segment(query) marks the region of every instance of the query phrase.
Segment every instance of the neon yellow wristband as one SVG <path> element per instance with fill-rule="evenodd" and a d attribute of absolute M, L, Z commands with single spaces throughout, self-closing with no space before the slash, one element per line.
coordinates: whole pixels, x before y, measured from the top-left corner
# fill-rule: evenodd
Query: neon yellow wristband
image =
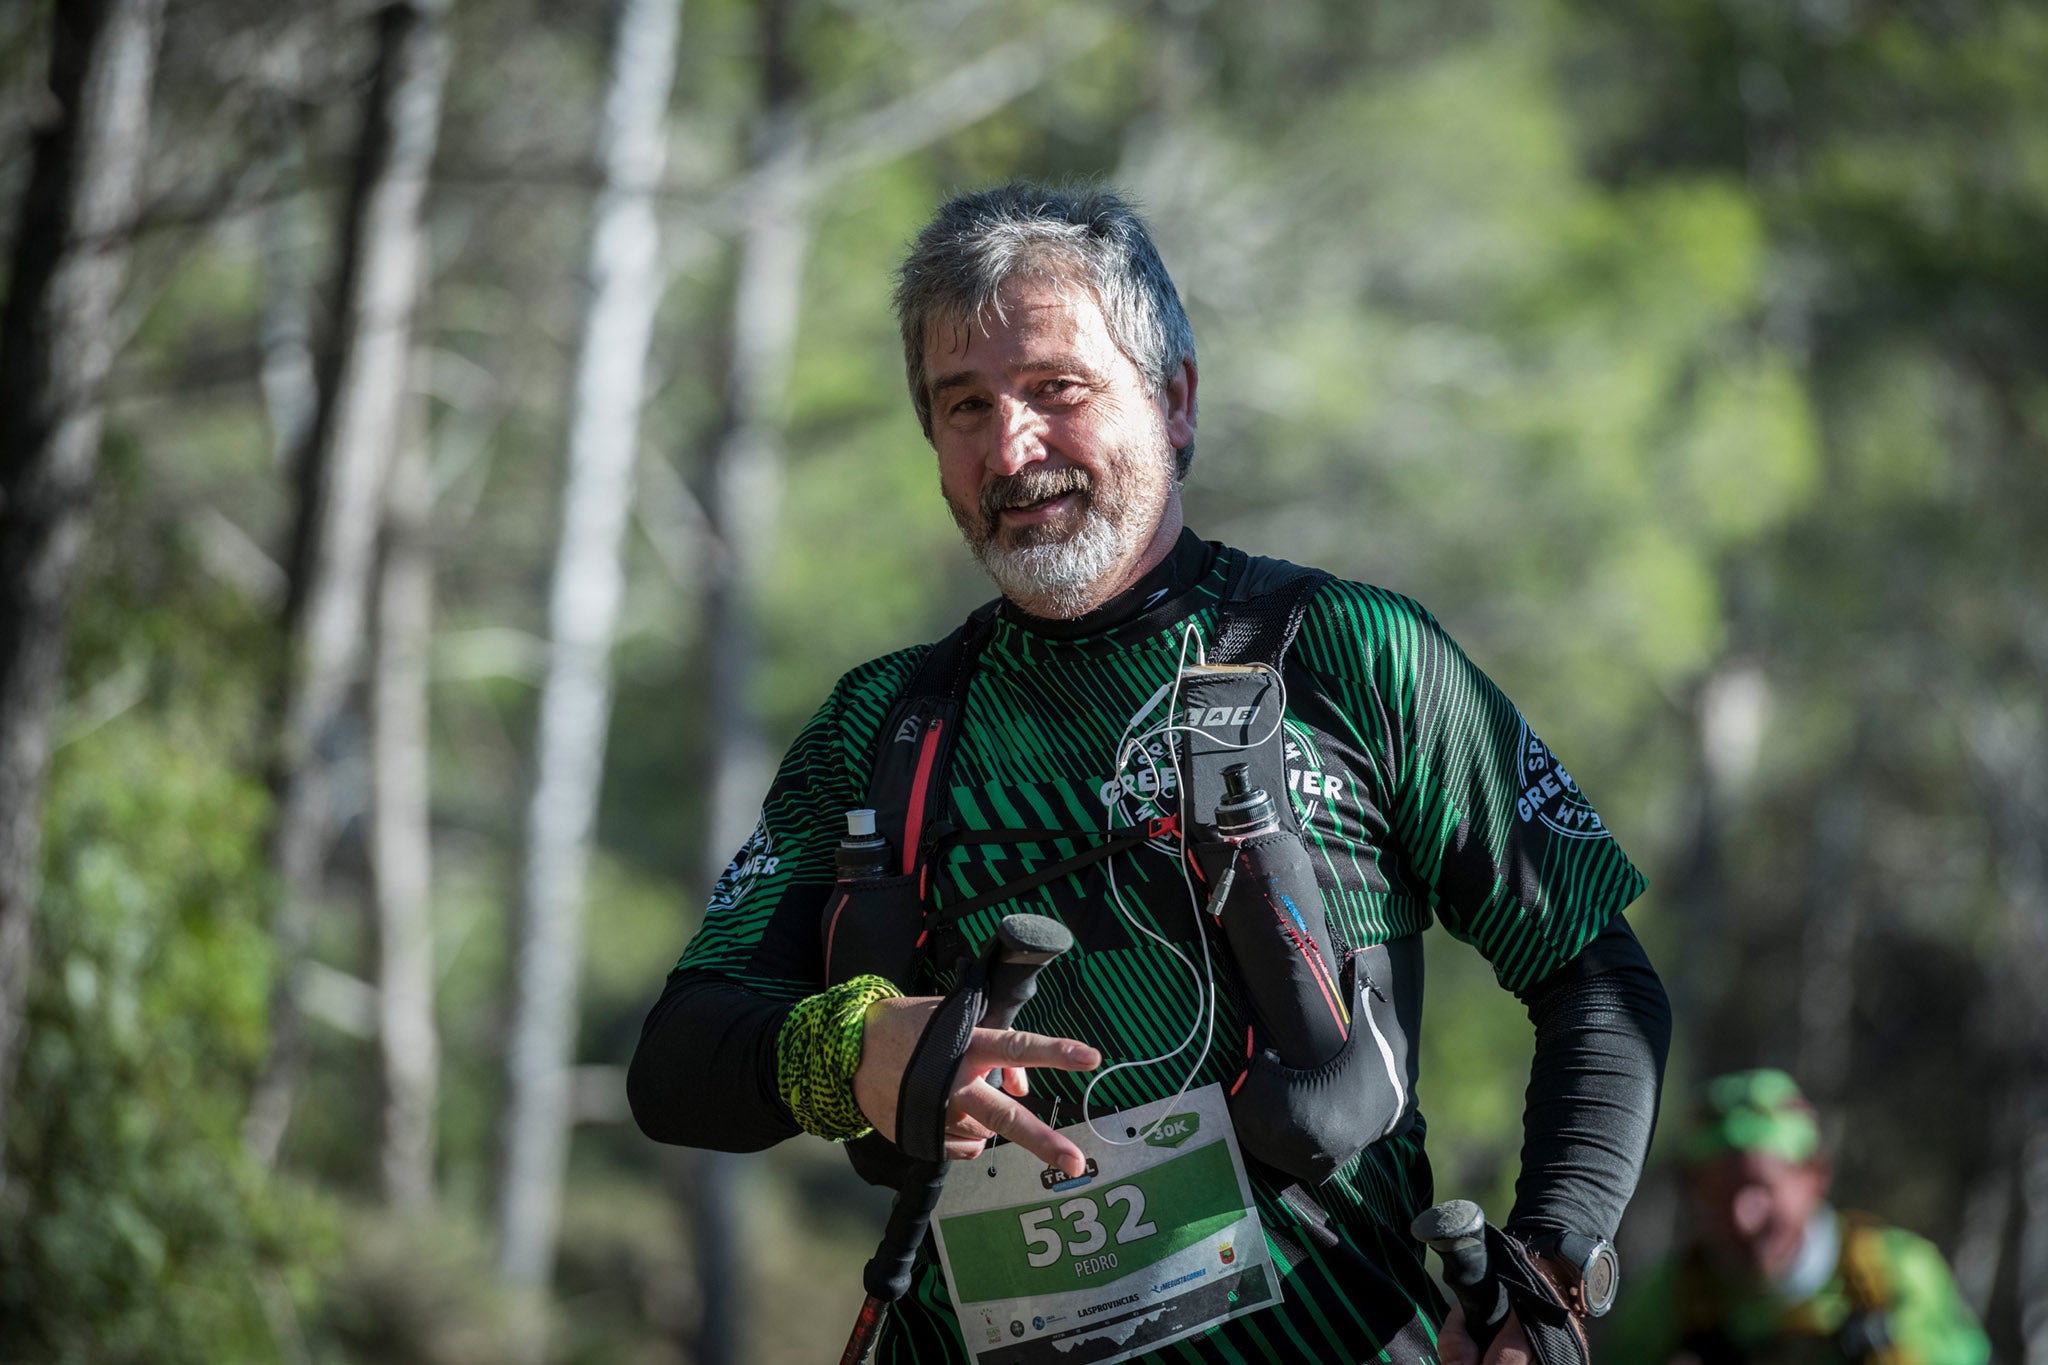
<path fill-rule="evenodd" d="M 867 974 L 800 1001 L 782 1027 L 777 1038 L 778 1089 L 801 1128 L 827 1140 L 842 1141 L 865 1135 L 872 1126 L 855 1101 L 852 1082 L 861 1057 L 866 1010 L 877 1001 L 900 996 L 900 992 L 883 977 Z"/>

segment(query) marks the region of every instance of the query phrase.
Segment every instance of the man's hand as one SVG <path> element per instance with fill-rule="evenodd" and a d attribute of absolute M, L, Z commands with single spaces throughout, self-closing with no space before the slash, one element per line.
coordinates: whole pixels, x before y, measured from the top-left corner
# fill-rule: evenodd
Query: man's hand
<path fill-rule="evenodd" d="M 1082 1043 L 1019 1031 L 976 1028 L 955 1077 L 947 1108 L 945 1155 L 951 1161 L 977 1158 L 993 1136 L 1003 1136 L 1073 1177 L 1086 1169 L 1082 1152 L 1011 1097 L 1028 1094 L 1027 1067 L 1042 1066 L 1071 1071 L 1090 1071 L 1100 1064 L 1100 1052 Z M 862 1111 L 884 1137 L 894 1141 L 898 1098 L 903 1074 L 931 1016 L 940 1003 L 940 997 L 897 997 L 875 1002 L 866 1012 L 861 1058 L 853 1081 L 854 1097 Z M 984 1078 L 996 1068 L 1002 1071 L 1003 1089 L 986 1084 Z"/>
<path fill-rule="evenodd" d="M 1438 1337 L 1439 1356 L 1444 1365 L 1532 1365 L 1534 1358 L 1525 1334 L 1516 1315 L 1510 1312 L 1482 1358 L 1465 1328 L 1462 1307 L 1454 1305 Z"/>

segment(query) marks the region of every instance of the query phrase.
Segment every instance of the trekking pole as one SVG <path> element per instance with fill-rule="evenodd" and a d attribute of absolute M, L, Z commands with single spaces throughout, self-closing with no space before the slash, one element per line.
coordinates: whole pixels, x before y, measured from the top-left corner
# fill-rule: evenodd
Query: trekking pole
<path fill-rule="evenodd" d="M 866 1295 L 839 1365 L 863 1365 L 870 1357 L 890 1307 L 908 1291 L 915 1257 L 924 1239 L 949 1163 L 943 1160 L 913 1162 L 894 1203 L 881 1242 L 862 1272 Z M 999 923 L 986 986 L 988 1004 L 979 1026 L 1006 1030 L 1035 991 L 1037 972 L 1073 945 L 1072 932 L 1055 920 L 1036 915 L 1012 914 Z"/>
<path fill-rule="evenodd" d="M 1492 1268 L 1485 1240 L 1486 1219 L 1478 1204 L 1465 1200 L 1450 1200 L 1423 1211 L 1411 1223 L 1411 1235 L 1435 1249 L 1443 1264 L 1443 1277 L 1463 1308 L 1467 1332 L 1483 1356 L 1509 1312 L 1507 1289 Z"/>

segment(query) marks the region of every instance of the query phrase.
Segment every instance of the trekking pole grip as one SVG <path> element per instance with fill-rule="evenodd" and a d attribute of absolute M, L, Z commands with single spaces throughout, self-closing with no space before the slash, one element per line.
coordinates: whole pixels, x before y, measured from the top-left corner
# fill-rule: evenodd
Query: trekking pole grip
<path fill-rule="evenodd" d="M 1064 925 L 1048 917 L 1020 913 L 1006 916 L 996 928 L 997 956 L 989 971 L 988 1004 L 981 1026 L 993 1029 L 1009 1029 L 1022 1008 L 1035 994 L 1038 971 L 1073 946 L 1073 935 Z"/>
<path fill-rule="evenodd" d="M 882 1239 L 863 1271 L 864 1288 L 871 1297 L 889 1304 L 899 1300 L 908 1291 L 914 1261 L 942 1189 L 946 1162 L 914 1161 L 892 1206 Z"/>
<path fill-rule="evenodd" d="M 914 1161 L 894 1203 L 881 1242 L 863 1270 L 863 1283 L 868 1296 L 842 1358 L 842 1365 L 857 1365 L 871 1354 L 888 1306 L 908 1292 L 914 1263 L 942 1189 L 947 1161 Z M 980 1026 L 1006 1030 L 1035 992 L 1038 971 L 1074 944 L 1071 932 L 1061 923 L 1042 916 L 1015 913 L 1003 919 L 990 946 L 985 988 L 986 1005 Z"/>
<path fill-rule="evenodd" d="M 1499 1331 L 1509 1311 L 1506 1287 L 1493 1271 L 1486 1243 L 1486 1219 L 1478 1204 L 1465 1200 L 1451 1200 L 1439 1204 L 1418 1215 L 1411 1224 L 1411 1235 L 1436 1250 L 1442 1263 L 1444 1281 L 1452 1290 L 1464 1312 L 1467 1331 L 1482 1355 Z"/>

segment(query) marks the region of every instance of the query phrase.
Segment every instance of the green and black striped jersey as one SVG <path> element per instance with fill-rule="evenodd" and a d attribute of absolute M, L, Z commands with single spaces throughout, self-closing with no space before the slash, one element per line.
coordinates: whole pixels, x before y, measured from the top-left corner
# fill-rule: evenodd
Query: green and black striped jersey
<path fill-rule="evenodd" d="M 1434 919 L 1485 955 L 1505 989 L 1523 990 L 1562 966 L 1643 890 L 1644 882 L 1572 779 L 1510 703 L 1417 603 L 1372 586 L 1330 580 L 1316 591 L 1284 667 L 1286 783 L 1337 939 L 1356 950 L 1423 931 Z M 1173 555 L 1117 604 L 1078 623 L 1033 622 L 1005 609 L 980 656 L 947 776 L 945 819 L 959 830 L 1121 828 L 1176 812 L 1177 792 L 1168 737 L 1176 674 L 1195 637 L 1211 638 L 1234 551 L 1185 535 Z M 1171 1096 L 1186 1082 L 1229 1086 L 1245 1067 L 1247 1018 L 1220 954 L 1213 1031 L 1206 1018 L 1198 903 L 1178 843 L 1164 837 L 972 914 L 959 924 L 968 943 L 984 943 L 1003 914 L 1024 910 L 1054 916 L 1073 929 L 1078 948 L 1047 967 L 1017 1027 L 1092 1043 L 1113 1062 L 1165 1058 L 1105 1074 L 1085 1099 L 1091 1117 Z M 1419 1118 L 1306 1191 L 1253 1163 L 1253 1182 L 1285 1301 L 1164 1350 L 1159 1359 L 1254 1361 L 1429 1359 L 1442 1307 L 1405 1228 L 1433 1196 Z M 720 974 L 770 999 L 793 1001 L 824 988 L 818 930 L 845 810 L 862 805 L 881 727 L 929 646 L 889 654 L 847 673 L 786 754 L 752 837 L 727 869 L 679 966 Z M 1081 843 L 1053 838 L 1038 844 L 952 844 L 933 866 L 933 902 L 961 904 L 1080 851 Z M 883 1338 L 880 1355 L 891 1362 L 965 1359 L 943 1280 L 929 1261 Z M 1088 1076 L 1037 1072 L 1032 1107 L 1056 1126 L 1080 1119 Z M 906 992 L 941 993 L 951 982 L 948 964 L 923 961 Z"/>

